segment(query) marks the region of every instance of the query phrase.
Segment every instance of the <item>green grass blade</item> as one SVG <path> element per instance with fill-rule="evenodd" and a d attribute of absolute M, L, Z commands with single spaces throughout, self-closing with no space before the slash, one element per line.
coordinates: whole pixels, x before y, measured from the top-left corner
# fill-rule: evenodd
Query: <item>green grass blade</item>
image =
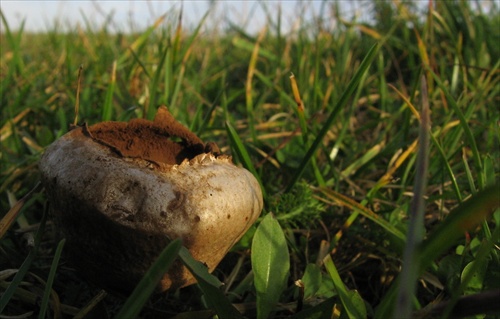
<path fill-rule="evenodd" d="M 462 159 L 466 176 L 469 184 L 469 188 L 473 194 L 477 192 L 476 186 L 474 181 L 474 177 L 472 172 L 470 168 L 465 154 L 462 154 Z"/>
<path fill-rule="evenodd" d="M 15 203 L 11 208 L 0 220 L 0 239 L 2 239 L 6 233 L 19 216 L 22 209 L 25 206 L 41 185 L 39 181 L 26 195 Z"/>
<path fill-rule="evenodd" d="M 270 316 L 309 318 L 348 317 L 327 270 L 318 266 L 329 251 L 346 289 L 346 295 L 355 310 L 363 300 L 352 289 L 354 284 L 367 302 L 368 317 L 390 318 L 398 300 L 400 282 L 416 311 L 413 316 L 455 305 L 448 316 L 465 315 L 457 311 L 470 296 L 473 307 L 489 308 L 483 295 L 500 281 L 498 243 L 500 215 L 495 203 L 498 187 L 489 197 L 482 194 L 500 181 L 500 113 L 497 106 L 500 94 L 499 5 L 476 6 L 469 1 L 434 1 L 423 10 L 410 1 L 372 1 L 361 9 L 369 21 L 343 15 L 340 2 L 323 0 L 273 6 L 264 0 L 250 4 L 244 20 L 224 21 L 225 6 L 214 0 L 193 24 L 179 5 L 164 14 L 152 8 L 151 19 L 143 29 L 133 14 L 124 25 L 120 17 L 103 11 L 104 23 L 96 26 L 89 15 L 83 15 L 81 27 L 61 20 L 47 22 L 45 30 L 26 32 L 28 17 L 13 18 L 4 10 L 0 10 L 0 123 L 0 202 L 4 217 L 0 222 L 1 259 L 0 301 L 9 299 L 1 314 L 9 317 L 33 311 L 32 318 L 40 315 L 86 316 L 104 296 L 89 292 L 79 277 L 67 276 L 71 269 L 54 264 L 58 239 L 45 235 L 43 243 L 55 247 L 48 259 L 41 255 L 41 245 L 29 267 L 30 252 L 35 245 L 26 246 L 25 232 L 31 241 L 42 218 L 40 207 L 47 204 L 46 196 L 35 196 L 7 212 L 37 181 L 40 174 L 36 164 L 43 149 L 66 132 L 74 117 L 76 74 L 81 63 L 86 67 L 80 89 L 80 122 L 94 123 L 102 119 L 124 121 L 139 117 L 152 118 L 158 106 L 165 103 L 177 119 L 206 141 L 215 141 L 225 152 L 233 155 L 235 164 L 250 169 L 265 187 L 266 209 L 274 213 L 286 237 L 294 279 L 302 278 L 304 286 L 298 291 L 290 277 Z M 217 276 L 207 275 L 194 287 L 168 292 L 169 298 L 149 297 L 139 316 L 156 318 L 161 312 L 181 318 L 203 316 L 231 317 L 235 308 L 247 317 L 256 317 L 256 293 L 249 252 L 258 224 L 253 226 L 217 269 Z M 426 75 L 432 112 L 427 192 L 426 237 L 418 246 L 408 232 L 408 213 L 415 188 L 420 112 L 411 103 L 421 100 L 420 75 Z M 415 276 L 407 280 L 391 276 L 401 268 L 405 243 L 414 261 Z M 83 286 L 85 295 L 96 296 L 84 306 L 73 298 L 57 300 L 57 296 L 73 295 Z M 265 24 L 269 32 L 258 41 L 258 34 L 245 29 L 258 20 Z M 371 64 L 362 72 L 359 67 L 376 41 L 379 45 Z M 352 257 L 359 255 L 348 263 L 349 275 L 334 256 Z M 114 305 L 104 301 L 98 307 L 115 316 Z M 346 90 L 358 72 L 362 74 L 350 96 Z M 417 294 L 405 283 L 419 277 Z M 477 201 L 460 217 L 455 215 L 471 201 Z M 290 72 L 295 74 L 297 87 L 290 89 Z M 308 195 L 302 184 L 318 187 Z M 56 276 L 48 299 L 49 283 L 54 271 Z M 35 269 L 40 279 L 29 287 Z M 203 277 L 203 265 L 192 271 Z M 280 15 L 287 5 L 294 13 Z M 306 19 L 298 19 L 297 13 L 309 13 Z M 397 95 L 387 88 L 392 85 L 400 90 Z M 226 278 L 224 287 L 220 283 L 216 278 Z M 340 24 L 324 23 L 332 18 Z M 178 257 L 171 268 L 182 262 Z M 66 240 L 63 251 L 70 249 Z"/>
<path fill-rule="evenodd" d="M 300 95 L 300 92 L 297 83 L 296 79 L 293 73 L 289 76 L 291 84 L 292 91 L 292 95 L 293 93 L 296 108 L 296 112 L 298 116 L 299 120 L 299 124 L 302 132 L 302 139 L 305 146 L 307 145 L 307 135 L 308 131 L 307 122 L 305 116 L 305 107 Z"/>
<path fill-rule="evenodd" d="M 483 240 L 473 261 L 469 262 L 463 269 L 461 276 L 460 287 L 452 292 L 450 300 L 447 301 L 447 305 L 443 312 L 442 317 L 444 318 L 448 318 L 453 310 L 453 308 L 457 303 L 462 293 L 469 295 L 481 292 L 485 282 L 485 275 L 490 259 L 488 258 L 495 244 L 500 238 L 500 227 L 497 227 L 493 234 L 493 238 Z"/>
<path fill-rule="evenodd" d="M 164 89 L 163 93 L 162 98 L 167 107 L 170 107 L 170 100 L 172 92 L 171 92 L 174 85 L 174 68 L 173 53 L 173 49 L 169 46 L 165 49 L 165 53 L 162 57 L 162 60 L 165 59 L 164 66 L 161 68 L 164 69 L 163 82 Z M 148 111 L 152 108 L 156 108 L 156 105 L 150 103 Z M 158 85 L 152 85 L 151 88 L 156 90 Z M 154 113 L 151 113 L 152 118 L 154 118 Z M 161 63 L 163 64 L 163 60 Z"/>
<path fill-rule="evenodd" d="M 151 26 L 143 33 L 130 45 L 129 50 L 125 51 L 118 59 L 118 65 L 122 65 L 130 56 L 131 52 L 138 52 L 142 46 L 146 43 L 146 41 L 156 28 L 162 23 L 166 16 L 166 14 L 160 17 L 156 20 L 152 26 Z"/>
<path fill-rule="evenodd" d="M 336 297 L 331 297 L 311 308 L 306 309 L 295 314 L 290 318 L 295 319 L 316 319 L 333 318 L 332 313 L 333 313 L 332 309 L 334 309 Z"/>
<path fill-rule="evenodd" d="M 484 159 L 483 168 L 484 166 L 484 173 L 486 177 L 486 186 L 490 186 L 495 184 L 495 162 L 491 155 L 487 155 Z"/>
<path fill-rule="evenodd" d="M 360 298 L 354 297 L 355 291 L 348 291 L 343 282 L 331 258 L 329 253 L 324 259 L 324 265 L 333 281 L 336 290 L 339 296 L 344 309 L 348 317 L 348 318 L 359 319 L 367 317 L 366 309 L 363 302 L 352 302 Z"/>
<path fill-rule="evenodd" d="M 148 270 L 127 300 L 115 318 L 136 318 L 154 290 L 155 290 L 162 276 L 166 273 L 177 257 L 182 245 L 181 239 L 176 239 L 166 246 L 152 266 Z"/>
<path fill-rule="evenodd" d="M 437 150 L 442 160 L 444 166 L 449 176 L 454 191 L 456 196 L 457 200 L 461 202 L 462 198 L 458 184 L 458 183 L 451 167 L 448 159 L 445 152 L 441 146 L 437 138 L 442 131 L 438 130 L 434 134 L 430 134 L 430 137 L 432 144 Z M 391 86 L 396 92 L 405 102 L 408 107 L 414 112 L 416 117 L 418 118 L 420 117 L 417 111 L 410 100 L 401 92 L 393 86 Z"/>
<path fill-rule="evenodd" d="M 57 246 L 53 261 L 50 270 L 49 274 L 42 299 L 39 313 L 38 318 L 41 319 L 45 318 L 45 315 L 48 307 L 50 295 L 51 295 L 53 282 L 55 277 L 57 268 L 62 252 L 66 239 L 62 239 Z"/>
<path fill-rule="evenodd" d="M 0 11 L 0 17 L 5 28 L 5 34 L 7 38 L 8 44 L 12 47 L 14 52 L 13 56 L 14 62 L 13 64 L 15 68 L 17 73 L 22 74 L 25 68 L 24 63 L 22 59 L 22 55 L 20 51 L 19 45 L 21 42 L 21 38 L 23 34 L 24 25 L 26 20 L 23 20 L 17 33 L 17 37 L 15 37 L 13 32 L 11 32 L 8 22 L 4 15 L 3 11 Z"/>
<path fill-rule="evenodd" d="M 364 74 L 368 69 L 376 54 L 378 52 L 379 44 L 375 43 L 370 49 L 361 63 L 357 71 L 354 75 L 344 92 L 330 114 L 325 123 L 305 155 L 300 164 L 292 179 L 286 188 L 286 192 L 289 192 L 302 175 L 306 167 L 332 125 L 339 112 L 344 108 L 360 81 Z"/>
<path fill-rule="evenodd" d="M 358 203 L 346 196 L 325 187 L 318 188 L 324 195 L 333 200 L 340 203 L 345 206 L 354 211 L 352 216 L 355 214 L 361 214 L 367 218 L 371 220 L 380 226 L 386 231 L 390 233 L 403 242 L 405 239 L 405 235 L 401 231 L 391 224 L 381 216 L 378 215 L 363 205 L 364 203 Z"/>
<path fill-rule="evenodd" d="M 188 59 L 192 52 L 193 46 L 195 40 L 198 36 L 202 27 L 210 12 L 211 11 L 207 11 L 204 15 L 199 21 L 196 27 L 192 32 L 189 37 L 184 46 L 187 48 L 184 53 L 180 66 L 173 91 L 171 94 L 171 98 L 168 102 L 165 98 L 165 103 L 169 103 L 168 106 L 174 107 L 178 105 L 177 100 L 180 94 L 187 65 Z M 176 57 L 180 47 L 181 34 L 180 33 L 180 26 L 178 26 L 177 32 L 173 47 L 173 51 L 172 58 L 169 63 L 173 64 L 176 60 Z M 171 73 L 173 73 L 173 66 L 171 65 L 170 66 Z M 173 74 L 168 78 L 172 82 Z"/>
<path fill-rule="evenodd" d="M 272 214 L 267 214 L 258 227 L 253 238 L 251 255 L 252 267 L 254 274 L 254 283 L 257 295 L 257 318 L 262 319 L 267 318 L 277 304 L 286 284 L 289 273 L 290 264 L 288 248 L 286 239 L 279 223 Z"/>
<path fill-rule="evenodd" d="M 279 86 L 272 82 L 270 77 L 268 77 L 257 69 L 256 68 L 255 73 L 255 74 L 261 82 L 267 86 L 267 87 L 272 89 L 276 91 L 279 95 L 281 99 L 287 103 L 285 104 L 296 105 L 296 103 L 294 99 L 288 94 L 287 95 L 287 91 Z M 297 111 L 297 107 L 293 107 L 294 112 L 299 116 Z"/>
<path fill-rule="evenodd" d="M 172 75 L 172 63 L 171 58 L 173 49 L 171 45 L 167 45 L 161 56 L 160 60 L 156 69 L 156 71 L 153 75 L 153 80 L 151 83 L 151 87 L 149 91 L 151 95 L 149 101 L 148 108 L 146 114 L 146 118 L 150 120 L 154 119 L 158 106 L 164 104 L 169 103 L 165 100 L 170 92 L 170 87 L 167 81 Z M 161 74 L 166 67 L 165 75 L 165 81 L 166 83 L 164 91 L 164 97 L 163 101 L 157 102 L 157 96 L 159 92 L 159 89 Z M 164 68 L 165 62 L 167 62 L 166 66 Z"/>
<path fill-rule="evenodd" d="M 169 106 L 174 107 L 178 105 L 177 102 L 178 97 L 181 90 L 184 78 L 185 70 L 186 66 L 186 62 L 187 61 L 183 60 L 176 79 L 175 80 L 175 84 L 174 89 L 171 96 L 171 100 L 169 102 Z M 187 59 L 188 56 L 184 57 Z"/>
<path fill-rule="evenodd" d="M 437 149 L 442 160 L 444 164 L 446 170 L 448 174 L 457 200 L 461 202 L 462 200 L 462 196 L 459 188 L 458 183 L 445 153 L 445 152 L 434 135 L 432 133 L 431 136 L 431 140 L 433 144 L 433 146 Z"/>
<path fill-rule="evenodd" d="M 266 197 L 265 190 L 263 186 L 262 181 L 254 166 L 246 149 L 236 131 L 228 121 L 225 121 L 226 129 L 232 149 L 236 154 L 238 158 L 246 169 L 250 171 L 255 177 L 258 180 L 262 190 L 264 198 Z"/>
<path fill-rule="evenodd" d="M 245 50 L 249 52 L 253 52 L 255 45 L 255 43 L 250 42 L 245 39 L 239 37 L 235 37 L 232 41 L 232 43 L 236 48 Z M 277 62 L 281 60 L 275 55 L 275 54 L 268 50 L 261 48 L 260 48 L 258 52 L 258 55 L 272 62 Z"/>
<path fill-rule="evenodd" d="M 258 37 L 256 40 L 248 65 L 246 81 L 245 86 L 245 100 L 248 123 L 248 125 L 253 142 L 255 143 L 257 139 L 255 128 L 254 109 L 255 108 L 253 96 L 254 94 L 253 83 L 253 79 L 255 72 L 260 49 L 261 43 L 267 32 L 267 28 L 263 28 L 260 32 Z"/>
<path fill-rule="evenodd" d="M 459 297 L 458 292 L 464 292 L 467 294 L 472 294 L 478 292 L 480 292 L 483 287 L 484 283 L 484 275 L 486 271 L 488 264 L 489 260 L 488 256 L 489 256 L 495 244 L 497 244 L 500 237 L 500 227 L 497 227 L 492 235 L 492 238 L 488 239 L 484 239 L 481 243 L 477 253 L 474 260 L 467 265 L 464 269 L 462 275 L 460 288 L 457 292 L 456 290 L 457 298 Z M 477 272 L 480 276 L 475 276 Z"/>
<path fill-rule="evenodd" d="M 141 59 L 138 53 L 134 52 L 133 50 L 129 48 L 130 54 L 132 55 L 133 61 L 137 63 L 140 67 L 141 69 L 144 73 L 147 79 L 151 79 L 151 76 L 148 71 L 145 65 Z M 128 79 L 129 78 L 134 75 L 130 72 L 131 74 L 128 75 Z"/>
<path fill-rule="evenodd" d="M 19 269 L 11 282 L 5 291 L 0 299 L 0 313 L 3 313 L 3 311 L 14 294 L 17 288 L 28 271 L 32 263 L 36 256 L 41 240 L 44 231 L 48 213 L 45 210 L 37 232 L 35 236 L 35 245 L 30 251 L 28 255 Z"/>
<path fill-rule="evenodd" d="M 233 319 L 242 318 L 242 316 L 236 308 L 231 303 L 221 290 L 219 289 L 222 284 L 217 278 L 209 273 L 206 266 L 193 258 L 189 251 L 183 246 L 179 252 L 179 256 L 185 265 L 190 271 L 196 279 L 199 286 L 203 293 L 209 307 L 213 308 L 216 312 L 219 318 L 224 319 Z"/>
<path fill-rule="evenodd" d="M 114 61 L 112 66 L 111 77 L 106 93 L 106 95 L 104 103 L 102 109 L 102 121 L 109 121 L 113 119 L 113 98 L 116 86 L 116 73 L 117 63 L 118 62 Z"/>
<path fill-rule="evenodd" d="M 465 234 L 465 232 L 475 227 L 500 207 L 500 199 L 498 195 L 500 192 L 500 184 L 498 184 L 480 191 L 451 212 L 447 218 L 433 230 L 426 240 L 422 244 L 419 256 L 420 259 L 418 275 L 421 275 L 429 266 L 433 261 L 453 246 L 456 245 L 456 240 Z M 398 277 L 387 292 L 378 307 L 375 314 L 375 318 L 389 318 L 396 300 L 397 287 L 399 286 L 400 278 Z"/>
<path fill-rule="evenodd" d="M 385 294 L 382 300 L 376 308 L 374 318 L 394 318 L 392 314 L 394 310 L 395 301 L 397 297 L 397 294 L 400 280 L 399 281 L 399 276 L 392 284 Z"/>
<path fill-rule="evenodd" d="M 473 134 L 467 122 L 466 118 L 453 97 L 452 96 L 446 86 L 437 75 L 433 72 L 431 68 L 425 65 L 426 68 L 433 78 L 436 83 L 445 95 L 447 100 L 449 104 L 457 115 L 460 121 L 461 126 L 464 132 L 467 139 L 467 145 L 471 148 L 473 157 L 474 164 L 476 165 L 476 169 L 478 178 L 479 188 L 485 187 L 485 178 L 483 174 L 482 162 L 481 160 L 479 151 Z"/>
<path fill-rule="evenodd" d="M 188 249 L 183 246 L 180 250 L 179 255 L 182 261 L 185 265 L 197 279 L 201 279 L 205 282 L 215 287 L 219 288 L 222 284 L 216 277 L 209 273 L 207 267 L 202 263 L 193 258 L 191 254 Z"/>
<path fill-rule="evenodd" d="M 208 111 L 203 118 L 197 130 L 196 129 L 196 133 L 199 137 L 204 132 L 209 122 L 211 117 L 215 110 L 218 105 L 220 98 L 222 94 L 223 90 L 221 89 L 212 103 Z M 194 125 L 193 127 L 194 121 L 191 125 L 190 130 L 194 131 Z M 202 111 L 200 107 L 200 115 Z"/>
<path fill-rule="evenodd" d="M 465 232 L 473 229 L 500 207 L 500 183 L 479 191 L 449 214 L 445 220 L 437 226 L 423 243 L 421 255 L 421 271 L 425 270 L 430 263 L 438 257 L 445 251 L 455 244 L 457 239 L 464 235 Z"/>
<path fill-rule="evenodd" d="M 156 71 L 153 75 L 153 79 L 151 84 L 150 93 L 150 99 L 147 110 L 146 114 L 146 118 L 152 120 L 157 112 L 158 103 L 157 99 L 158 93 L 158 89 L 160 82 L 161 73 L 164 67 L 165 61 L 170 61 L 171 51 L 173 50 L 171 46 L 166 46 L 162 54 L 158 65 Z M 166 74 L 170 74 L 172 70 L 171 69 L 171 64 L 167 62 L 167 67 Z M 169 88 L 167 85 L 165 88 L 165 92 L 169 92 Z M 167 102 L 165 100 L 159 103 L 162 104 Z"/>
<path fill-rule="evenodd" d="M 105 290 L 100 290 L 85 306 L 79 309 L 78 314 L 77 312 L 73 318 L 74 319 L 83 319 L 88 318 L 89 313 L 91 313 L 94 309 L 108 294 Z"/>
<path fill-rule="evenodd" d="M 359 158 L 341 172 L 341 176 L 346 177 L 352 174 L 358 169 L 375 158 L 380 152 L 381 150 L 381 145 L 376 145 L 370 149 Z"/>
<path fill-rule="evenodd" d="M 414 188 L 413 192 L 414 194 L 410 207 L 407 239 L 403 257 L 403 267 L 400 275 L 399 290 L 394 317 L 403 318 L 411 317 L 412 309 L 412 300 L 416 292 L 418 277 L 419 247 L 423 239 L 425 232 L 424 222 L 425 208 L 426 206 L 424 196 L 426 193 L 428 174 L 429 152 L 429 141 L 430 121 L 429 106 L 427 90 L 427 84 L 423 75 L 421 79 L 422 102 L 422 106 L 419 139 L 419 147 L 417 157 Z"/>

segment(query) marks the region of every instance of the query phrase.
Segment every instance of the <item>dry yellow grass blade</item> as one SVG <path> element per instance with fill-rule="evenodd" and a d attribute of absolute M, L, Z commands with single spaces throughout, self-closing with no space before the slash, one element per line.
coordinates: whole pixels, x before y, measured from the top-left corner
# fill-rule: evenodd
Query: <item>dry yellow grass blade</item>
<path fill-rule="evenodd" d="M 40 186 L 40 182 L 21 199 L 15 203 L 7 213 L 0 221 L 0 238 L 2 238 L 15 220 L 22 208 Z"/>
<path fill-rule="evenodd" d="M 432 68 L 432 66 L 431 61 L 427 52 L 428 50 L 425 43 L 425 38 L 423 41 L 417 30 L 415 30 L 415 35 L 417 39 L 417 43 L 419 51 L 419 54 L 423 65 L 429 67 L 427 68 Z M 432 94 L 434 85 L 433 84 L 433 78 L 430 71 L 426 68 L 425 73 L 426 77 L 428 80 L 428 88 L 429 94 Z"/>
<path fill-rule="evenodd" d="M 34 139 L 26 135 L 22 137 L 22 140 L 28 147 L 36 152 L 41 152 L 45 149 L 37 143 Z"/>
<path fill-rule="evenodd" d="M 298 111 L 300 112 L 304 112 L 304 105 L 302 100 L 300 94 L 296 80 L 294 75 L 293 72 L 290 76 L 291 85 L 294 98 L 297 104 Z"/>
<path fill-rule="evenodd" d="M 81 82 L 83 67 L 82 63 L 79 67 L 78 73 L 77 86 L 76 98 L 75 105 L 75 113 L 73 125 L 75 126 L 77 125 L 79 110 L 80 94 L 81 86 Z"/>
<path fill-rule="evenodd" d="M 246 82 L 245 88 L 247 105 L 253 105 L 252 90 L 252 80 L 255 73 L 256 68 L 256 64 L 258 59 L 260 44 L 264 38 L 267 32 L 267 28 L 264 27 L 259 34 L 256 42 L 255 43 L 249 63 Z"/>
<path fill-rule="evenodd" d="M 370 36 L 376 40 L 380 40 L 382 38 L 381 34 L 372 28 L 359 24 L 357 27 L 361 32 L 366 34 Z"/>
<path fill-rule="evenodd" d="M 329 189 L 325 187 L 316 188 L 329 199 L 334 201 L 340 205 L 348 208 L 356 212 L 361 214 L 379 225 L 387 231 L 391 233 L 397 237 L 403 240 L 405 239 L 405 235 L 398 229 L 383 218 L 378 215 L 371 210 L 361 204 L 350 198 L 333 190 Z M 344 229 L 348 228 L 352 222 L 347 225 L 347 221 L 343 228 Z"/>
<path fill-rule="evenodd" d="M 4 141 L 6 139 L 12 134 L 13 130 L 13 125 L 19 123 L 22 118 L 28 114 L 31 110 L 31 108 L 27 108 L 21 112 L 17 115 L 10 121 L 7 121 L 5 125 L 0 129 L 0 142 Z"/>
<path fill-rule="evenodd" d="M 416 139 L 410 146 L 410 147 L 399 156 L 397 158 L 392 166 L 390 166 L 386 173 L 377 181 L 374 188 L 377 189 L 386 185 L 392 180 L 392 177 L 395 172 L 408 158 L 410 154 L 414 153 L 417 148 L 418 144 L 418 139 Z"/>
<path fill-rule="evenodd" d="M 400 91 L 394 86 L 392 84 L 388 84 L 388 86 L 396 92 L 400 98 L 402 98 L 416 118 L 420 121 L 420 115 L 419 113 L 408 98 Z"/>

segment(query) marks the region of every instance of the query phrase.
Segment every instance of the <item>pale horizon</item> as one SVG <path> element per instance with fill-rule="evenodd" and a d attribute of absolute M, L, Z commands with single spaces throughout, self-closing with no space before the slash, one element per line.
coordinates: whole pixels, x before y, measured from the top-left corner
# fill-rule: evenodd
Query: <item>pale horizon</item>
<path fill-rule="evenodd" d="M 21 1 L 1 0 L 0 7 L 12 31 L 19 30 L 24 19 L 24 32 L 37 32 L 52 31 L 56 26 L 64 31 L 79 26 L 85 29 L 89 25 L 93 28 L 99 28 L 103 26 L 108 18 L 112 19 L 107 25 L 111 32 L 121 32 L 140 31 L 151 25 L 162 15 L 167 14 L 166 24 L 177 20 L 182 6 L 183 14 L 182 23 L 188 27 L 193 27 L 198 25 L 204 15 L 213 3 L 215 10 L 209 14 L 206 24 L 222 28 L 227 27 L 229 22 L 235 24 L 250 32 L 259 31 L 267 23 L 266 12 L 272 18 L 277 17 L 279 8 L 282 14 L 282 32 L 289 32 L 299 20 L 303 22 L 327 13 L 320 11 L 324 1 L 301 1 L 293 0 L 271 1 L 138 1 L 131 0 L 127 1 Z M 347 20 L 361 16 L 362 1 L 337 1 L 341 11 Z M 2 32 L 5 26 L 1 23 Z"/>

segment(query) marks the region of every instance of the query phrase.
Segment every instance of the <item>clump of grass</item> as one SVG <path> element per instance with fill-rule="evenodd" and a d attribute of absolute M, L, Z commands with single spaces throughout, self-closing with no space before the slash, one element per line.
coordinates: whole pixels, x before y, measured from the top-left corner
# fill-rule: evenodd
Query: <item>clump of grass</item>
<path fill-rule="evenodd" d="M 269 201 L 268 206 L 268 210 L 274 213 L 279 221 L 285 224 L 289 225 L 293 228 L 307 227 L 312 226 L 317 227 L 316 223 L 322 219 L 322 215 L 325 211 L 326 205 L 318 199 L 314 197 L 313 191 L 308 184 L 304 182 L 300 182 L 289 192 L 275 195 Z"/>
<path fill-rule="evenodd" d="M 249 317 L 329 318 L 333 316 L 386 318 L 399 315 L 454 317 L 458 315 L 498 314 L 500 222 L 499 197 L 500 155 L 498 49 L 500 14 L 495 1 L 475 8 L 470 2 L 432 2 L 423 9 L 408 2 L 368 2 L 369 21 L 344 20 L 335 4 L 324 2 L 322 12 L 308 24 L 297 22 L 295 30 L 285 35 L 279 27 L 286 17 L 269 12 L 267 29 L 252 35 L 234 25 L 221 34 L 206 26 L 208 15 L 188 32 L 174 13 L 161 16 L 144 32 L 111 34 L 106 25 L 98 29 L 87 26 L 60 33 L 54 29 L 37 35 L 12 29 L 2 13 L 0 77 L 0 206 L 2 211 L 0 257 L 1 314 L 16 316 L 91 316 L 138 315 L 142 317 L 233 317 L 239 314 Z M 166 248 L 157 264 L 153 265 L 133 298 L 117 298 L 80 279 L 64 260 L 64 244 L 55 236 L 43 191 L 37 189 L 17 204 L 38 183 L 37 161 L 46 146 L 66 132 L 75 119 L 74 106 L 79 98 L 79 124 L 152 116 L 157 106 L 164 103 L 178 119 L 207 140 L 215 141 L 240 164 L 257 176 L 266 195 L 265 214 L 210 276 L 176 241 Z M 158 296 L 150 293 L 157 275 L 177 257 L 196 274 L 200 284 Z M 417 223 L 409 223 L 413 202 L 419 203 Z M 428 103 L 430 121 L 424 121 L 419 107 Z M 77 99 L 78 73 L 82 64 L 81 90 Z M 274 244 L 261 235 L 272 229 Z M 428 134 L 428 146 L 418 135 Z M 265 272 L 279 284 L 266 280 Z M 420 79 L 426 79 L 426 94 Z M 308 10 L 306 2 L 300 10 Z"/>

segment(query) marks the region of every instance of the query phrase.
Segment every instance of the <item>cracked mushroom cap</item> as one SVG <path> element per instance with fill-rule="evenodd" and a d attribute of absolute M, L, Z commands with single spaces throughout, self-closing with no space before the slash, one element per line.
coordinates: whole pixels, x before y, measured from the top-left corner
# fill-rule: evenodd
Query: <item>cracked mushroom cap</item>
<path fill-rule="evenodd" d="M 180 238 L 194 258 L 205 263 L 211 272 L 233 245 L 237 242 L 260 215 L 263 205 L 262 194 L 259 183 L 250 172 L 233 164 L 230 157 L 221 154 L 214 143 L 205 144 L 194 134 L 175 120 L 165 108 L 161 106 L 153 122 L 137 118 L 128 122 L 104 122 L 88 127 L 84 126 L 72 130 L 49 146 L 40 161 L 39 165 L 54 219 L 62 237 L 67 238 L 65 252 L 68 259 L 88 279 L 108 289 L 125 294 L 132 290 L 163 249 L 171 240 Z M 186 286 L 195 282 L 194 276 L 177 260 L 160 282 L 158 289 L 162 291 Z M 178 143 L 172 137 L 181 138 Z"/>

